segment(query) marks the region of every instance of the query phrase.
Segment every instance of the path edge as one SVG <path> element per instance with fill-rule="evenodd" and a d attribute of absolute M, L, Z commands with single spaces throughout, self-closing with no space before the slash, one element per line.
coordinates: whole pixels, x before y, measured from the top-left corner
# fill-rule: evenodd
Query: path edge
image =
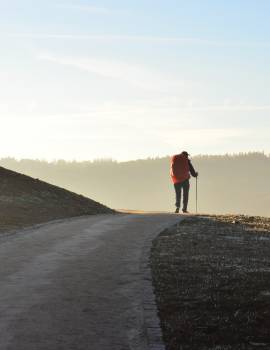
<path fill-rule="evenodd" d="M 143 297 L 142 301 L 144 322 L 145 331 L 147 340 L 148 350 L 166 350 L 165 345 L 163 341 L 160 320 L 158 316 L 158 311 L 155 298 L 154 289 L 152 281 L 152 275 L 150 263 L 151 250 L 153 241 L 161 232 L 156 232 L 155 234 L 147 237 L 144 243 L 141 259 L 141 270 L 143 282 L 143 289 L 142 291 Z"/>

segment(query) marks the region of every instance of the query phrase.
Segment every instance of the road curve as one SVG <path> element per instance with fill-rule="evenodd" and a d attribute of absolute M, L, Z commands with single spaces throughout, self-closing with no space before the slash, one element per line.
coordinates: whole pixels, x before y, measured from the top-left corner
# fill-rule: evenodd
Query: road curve
<path fill-rule="evenodd" d="M 145 239 L 153 238 L 165 228 L 174 224 L 180 220 L 179 216 L 167 214 L 121 214 L 91 216 L 71 219 L 49 224 L 15 234 L 0 237 L 0 350 L 124 350 L 131 349 L 142 350 L 147 349 L 142 308 L 142 277 L 140 269 L 140 261 Z"/>

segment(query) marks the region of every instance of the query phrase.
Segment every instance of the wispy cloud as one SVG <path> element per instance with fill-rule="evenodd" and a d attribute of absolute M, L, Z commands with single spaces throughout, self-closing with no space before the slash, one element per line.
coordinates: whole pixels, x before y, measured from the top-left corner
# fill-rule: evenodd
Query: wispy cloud
<path fill-rule="evenodd" d="M 249 134 L 249 131 L 241 129 L 234 129 L 232 128 L 228 129 L 216 128 L 192 129 L 188 129 L 178 128 L 178 130 L 170 130 L 166 136 L 166 132 L 160 133 L 166 140 L 170 144 L 175 145 L 179 144 L 179 134 L 181 134 L 181 141 L 184 143 L 189 143 L 189 139 L 191 136 L 199 142 L 209 143 L 210 144 L 221 139 L 230 139 L 248 134 Z"/>
<path fill-rule="evenodd" d="M 87 5 L 77 4 L 73 4 L 64 3 L 60 4 L 57 4 L 55 5 L 56 7 L 64 9 L 77 10 L 93 14 L 96 14 L 107 15 L 113 12 L 114 11 L 110 9 L 102 6 Z"/>
<path fill-rule="evenodd" d="M 50 34 L 46 33 L 9 33 L 4 35 L 10 38 L 22 38 L 45 39 L 57 39 L 80 40 L 108 41 L 129 41 L 148 42 L 165 43 L 188 44 L 199 44 L 216 45 L 221 44 L 217 42 L 204 39 L 194 38 L 167 37 L 136 35 L 108 35 L 76 34 L 58 34 L 54 33 Z"/>
<path fill-rule="evenodd" d="M 191 84 L 193 82 L 177 81 L 179 80 L 168 79 L 157 72 L 150 71 L 147 67 L 136 64 L 94 57 L 82 58 L 52 55 L 54 54 L 41 54 L 37 57 L 41 60 L 72 67 L 110 79 L 115 79 L 129 84 L 133 86 L 149 90 L 158 91 L 165 91 L 169 89 L 184 88 L 187 84 Z"/>
<path fill-rule="evenodd" d="M 228 152 L 238 152 L 242 149 L 246 151 L 250 149 L 260 149 L 260 145 L 262 144 L 269 149 L 269 128 L 248 129 L 238 128 L 214 128 L 210 129 L 205 128 L 195 129 L 180 129 L 169 130 L 162 132 L 159 131 L 159 135 L 162 140 L 175 149 L 179 149 L 184 148 L 186 144 L 190 145 L 190 152 L 195 153 L 207 153 L 210 148 L 212 153 L 220 153 L 225 151 Z"/>
<path fill-rule="evenodd" d="M 171 37 L 139 35 L 115 35 L 107 34 L 103 35 L 89 34 L 74 34 L 42 33 L 9 33 L 3 34 L 3 32 L 0 36 L 4 37 L 13 38 L 44 39 L 67 40 L 78 40 L 101 41 L 110 41 L 108 42 L 117 41 L 128 41 L 141 43 L 146 42 L 160 44 L 187 45 L 195 45 L 221 47 L 270 47 L 270 42 L 262 41 L 222 41 L 191 37 Z"/>
<path fill-rule="evenodd" d="M 232 105 L 224 105 L 220 104 L 222 105 L 214 105 L 196 106 L 192 106 L 185 107 L 183 106 L 178 108 L 183 112 L 241 112 L 270 111 L 270 105 L 250 105 L 246 104 Z"/>

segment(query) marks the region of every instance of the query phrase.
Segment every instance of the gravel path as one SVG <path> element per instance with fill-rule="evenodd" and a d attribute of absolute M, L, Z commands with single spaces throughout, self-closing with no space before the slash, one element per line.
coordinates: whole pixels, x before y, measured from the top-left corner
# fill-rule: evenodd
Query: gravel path
<path fill-rule="evenodd" d="M 77 218 L 49 224 L 19 233 L 0 237 L 0 276 L 1 280 L 0 291 L 0 350 L 80 350 L 106 350 L 147 349 L 147 338 L 143 310 L 143 300 L 141 258 L 145 241 L 152 240 L 159 232 L 181 220 L 177 215 L 161 214 L 137 215 L 121 214 L 117 215 L 102 215 Z"/>

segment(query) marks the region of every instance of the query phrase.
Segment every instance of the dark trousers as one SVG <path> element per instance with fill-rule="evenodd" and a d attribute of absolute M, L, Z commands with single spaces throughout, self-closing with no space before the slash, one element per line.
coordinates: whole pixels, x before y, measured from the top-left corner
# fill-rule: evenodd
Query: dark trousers
<path fill-rule="evenodd" d="M 188 179 L 184 181 L 183 182 L 174 184 L 175 191 L 176 197 L 176 201 L 175 206 L 178 208 L 180 208 L 181 198 L 181 193 L 183 188 L 183 210 L 186 211 L 187 209 L 189 196 L 189 192 L 190 186 L 189 179 Z"/>

